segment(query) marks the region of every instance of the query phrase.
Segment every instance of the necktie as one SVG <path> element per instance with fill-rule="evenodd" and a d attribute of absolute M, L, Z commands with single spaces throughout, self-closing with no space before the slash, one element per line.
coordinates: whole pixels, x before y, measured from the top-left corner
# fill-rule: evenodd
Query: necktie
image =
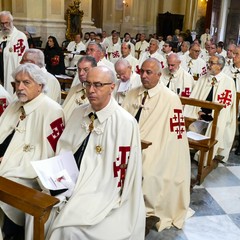
<path fill-rule="evenodd" d="M 214 77 L 213 76 L 211 83 L 212 86 L 208 95 L 206 99 L 206 101 L 212 101 L 213 99 L 213 94 L 214 86 L 217 81 L 218 80 Z M 202 108 L 202 112 L 203 112 L 208 115 L 212 113 L 212 109 L 204 108 Z"/>
<path fill-rule="evenodd" d="M 91 112 L 88 116 L 90 119 L 89 129 L 89 133 L 82 143 L 78 150 L 74 153 L 74 157 L 76 161 L 78 168 L 79 169 L 80 169 L 81 161 L 85 150 L 91 133 L 94 128 L 94 120 L 98 118 L 97 117 L 96 113 Z"/>
<path fill-rule="evenodd" d="M 236 82 L 237 76 L 240 72 L 237 68 L 237 70 L 238 71 L 234 72 L 234 75 L 233 79 L 235 83 L 236 86 Z"/>
<path fill-rule="evenodd" d="M 174 75 L 170 73 L 170 76 L 168 84 L 165 86 L 169 88 L 171 80 L 172 80 L 173 76 Z"/>
<path fill-rule="evenodd" d="M 26 114 L 24 109 L 22 105 L 20 108 L 21 113 L 20 118 L 21 121 L 26 118 Z"/>
<path fill-rule="evenodd" d="M 144 96 L 142 100 L 141 106 L 140 106 L 136 115 L 135 116 L 136 121 L 137 120 L 138 123 L 139 121 L 142 109 L 148 95 L 148 92 L 146 91 L 144 91 Z"/>
<path fill-rule="evenodd" d="M 190 60 L 188 64 L 188 73 L 192 74 L 191 73 L 191 70 L 192 60 Z"/>
<path fill-rule="evenodd" d="M 6 43 L 8 42 L 4 41 L 0 43 L 0 50 L 1 48 L 0 57 L 0 81 L 4 87 L 4 57 L 3 59 L 4 48 L 6 47 Z"/>
<path fill-rule="evenodd" d="M 74 48 L 74 51 L 78 50 L 77 49 L 77 43 Z"/>

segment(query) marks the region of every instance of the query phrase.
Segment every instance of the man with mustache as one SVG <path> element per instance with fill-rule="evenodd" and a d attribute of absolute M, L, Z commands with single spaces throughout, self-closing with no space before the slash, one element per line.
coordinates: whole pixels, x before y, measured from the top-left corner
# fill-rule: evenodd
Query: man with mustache
<path fill-rule="evenodd" d="M 26 63 L 17 67 L 13 74 L 15 81 L 17 100 L 10 104 L 1 116 L 0 121 L 0 175 L 11 180 L 35 189 L 40 189 L 36 179 L 36 174 L 30 163 L 32 161 L 49 158 L 54 156 L 57 142 L 64 128 L 64 120 L 63 111 L 60 105 L 50 98 L 44 93 L 46 88 L 46 76 L 38 66 L 32 63 Z M 4 213 L 4 221 L 3 230 L 5 237 L 10 237 L 4 239 L 17 239 L 13 237 L 23 234 L 24 214 L 16 209 L 2 202 L 0 204 L 1 209 L 0 214 Z"/>
<path fill-rule="evenodd" d="M 24 33 L 16 29 L 13 24 L 13 17 L 10 12 L 6 11 L 2 11 L 0 14 L 0 25 L 1 29 L 0 36 L 0 80 L 7 91 L 11 94 L 13 94 L 13 89 L 11 83 L 14 81 L 11 75 L 14 69 L 18 66 L 25 51 L 28 47 L 27 37 Z"/>

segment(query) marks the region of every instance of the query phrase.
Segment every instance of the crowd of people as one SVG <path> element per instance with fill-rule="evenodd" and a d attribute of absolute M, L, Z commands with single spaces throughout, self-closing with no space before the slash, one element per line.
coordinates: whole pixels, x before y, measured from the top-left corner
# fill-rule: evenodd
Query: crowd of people
<path fill-rule="evenodd" d="M 211 122 L 211 110 L 194 107 L 183 108 L 179 97 L 182 96 L 226 104 L 219 116 L 217 135 L 218 142 L 213 155 L 221 155 L 227 162 L 236 134 L 236 92 L 240 90 L 240 47 L 233 43 L 228 45 L 225 51 L 223 42 L 214 43 L 208 28 L 199 39 L 192 39 L 190 31 L 182 32 L 176 28 L 175 34 L 165 37 L 155 34 L 149 35 L 148 40 L 144 33 L 138 33 L 134 39 L 126 32 L 121 40 L 118 31 L 113 30 L 109 37 L 104 30 L 101 34 L 93 32 L 76 34 L 75 39 L 67 45 L 65 55 L 55 36 L 49 36 L 44 50 L 29 48 L 26 35 L 14 27 L 12 14 L 4 10 L 0 15 L 1 30 L 0 39 L 0 175 L 19 183 L 41 191 L 41 185 L 37 180 L 37 175 L 31 165 L 31 161 L 46 159 L 68 151 L 72 152 L 79 171 L 77 182 L 67 182 L 65 192 L 53 194 L 61 200 L 53 209 L 45 228 L 45 238 L 50 240 L 65 239 L 86 239 L 121 240 L 126 239 L 143 240 L 152 228 L 158 231 L 172 227 L 182 228 L 186 219 L 195 213 L 189 208 L 190 200 L 191 161 L 186 131 L 183 118 L 187 116 Z M 23 213 L 0 201 L 0 217 L 4 239 L 32 239 L 31 219 Z M 66 74 L 66 67 L 76 67 L 76 72 L 71 87 L 65 100 L 61 99 L 61 86 L 54 75 Z M 141 139 L 152 144 L 146 149 L 141 149 Z M 240 155 L 240 138 L 234 154 Z M 205 135 L 210 133 L 210 123 Z"/>

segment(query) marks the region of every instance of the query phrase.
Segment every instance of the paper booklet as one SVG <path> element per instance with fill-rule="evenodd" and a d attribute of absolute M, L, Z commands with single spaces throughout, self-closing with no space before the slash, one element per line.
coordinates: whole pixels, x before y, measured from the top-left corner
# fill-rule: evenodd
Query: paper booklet
<path fill-rule="evenodd" d="M 76 183 L 78 177 L 79 171 L 76 162 L 72 153 L 73 152 L 64 152 L 57 156 L 48 159 L 35 161 L 31 161 L 31 163 L 39 178 L 44 187 L 51 190 L 60 190 L 66 188 L 61 182 L 62 179 Z"/>

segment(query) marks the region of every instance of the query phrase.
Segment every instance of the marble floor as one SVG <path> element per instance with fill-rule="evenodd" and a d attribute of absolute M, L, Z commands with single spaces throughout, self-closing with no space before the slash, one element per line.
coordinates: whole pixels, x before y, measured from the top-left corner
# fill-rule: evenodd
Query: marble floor
<path fill-rule="evenodd" d="M 182 230 L 174 228 L 167 229 L 159 233 L 153 230 L 146 236 L 145 240 L 224 240 L 240 240 L 240 156 L 236 156 L 232 151 L 229 158 L 226 163 L 220 163 L 217 168 L 212 171 L 205 179 L 201 186 L 194 186 L 191 196 L 191 201 L 190 206 L 195 212 L 194 216 L 187 220 Z"/>

